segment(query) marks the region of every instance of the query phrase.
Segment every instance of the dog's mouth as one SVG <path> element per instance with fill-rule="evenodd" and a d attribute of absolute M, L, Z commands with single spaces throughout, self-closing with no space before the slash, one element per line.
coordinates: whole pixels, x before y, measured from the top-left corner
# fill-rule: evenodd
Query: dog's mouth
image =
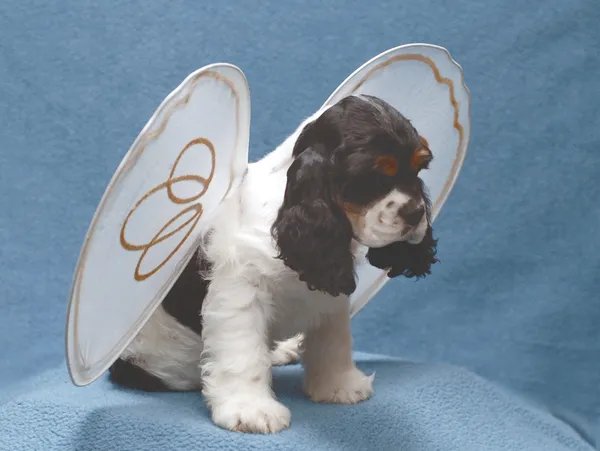
<path fill-rule="evenodd" d="M 360 244 L 372 248 L 381 248 L 396 242 L 406 242 L 413 245 L 418 244 L 424 239 L 429 225 L 427 220 L 425 220 L 415 226 L 408 225 L 392 226 L 387 226 L 379 225 L 375 227 L 364 228 L 355 228 L 355 240 Z"/>
<path fill-rule="evenodd" d="M 413 229 L 411 229 L 406 234 L 404 230 L 395 233 L 385 234 L 378 233 L 376 234 L 360 236 L 355 236 L 355 240 L 361 245 L 371 248 L 381 248 L 396 242 L 407 242 L 411 244 L 419 244 L 423 239 L 425 234 L 415 234 Z"/>

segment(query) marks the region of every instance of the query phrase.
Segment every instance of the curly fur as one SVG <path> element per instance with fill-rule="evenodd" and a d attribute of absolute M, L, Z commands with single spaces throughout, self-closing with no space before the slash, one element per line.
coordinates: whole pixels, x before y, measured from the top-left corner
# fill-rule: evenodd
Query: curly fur
<path fill-rule="evenodd" d="M 436 256 L 437 250 L 437 240 L 433 238 L 432 228 L 429 225 L 425 236 L 421 242 L 417 244 L 411 244 L 407 242 L 395 242 L 387 246 L 379 248 L 370 248 L 367 254 L 367 258 L 370 264 L 376 267 L 387 271 L 388 277 L 393 278 L 399 276 L 403 276 L 409 278 L 421 278 L 431 274 L 431 266 L 439 261 Z"/>
<path fill-rule="evenodd" d="M 335 296 L 342 294 L 350 295 L 356 288 L 354 272 L 354 259 L 349 247 L 353 236 L 352 228 L 343 210 L 335 202 L 330 184 L 332 164 L 320 153 L 312 149 L 307 149 L 300 154 L 291 165 L 287 173 L 287 185 L 283 202 L 272 228 L 273 235 L 276 239 L 279 252 L 278 257 L 291 269 L 297 272 L 300 280 L 306 283 L 311 290 L 319 290 Z"/>

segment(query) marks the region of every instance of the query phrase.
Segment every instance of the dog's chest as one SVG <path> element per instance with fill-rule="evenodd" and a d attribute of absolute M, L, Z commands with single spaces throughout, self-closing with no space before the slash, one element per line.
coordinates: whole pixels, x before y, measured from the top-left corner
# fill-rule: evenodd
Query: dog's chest
<path fill-rule="evenodd" d="M 309 290 L 306 284 L 300 281 L 297 273 L 285 266 L 282 260 L 276 258 L 277 253 L 270 233 L 270 229 L 282 202 L 286 186 L 286 165 L 268 159 L 251 165 L 241 190 L 240 203 L 240 222 L 244 237 L 253 236 L 252 243 L 245 240 L 238 241 L 239 246 L 243 246 L 249 259 L 242 262 L 249 270 L 249 279 L 260 280 L 259 285 L 266 296 L 263 300 L 265 310 L 269 312 L 270 335 L 273 340 L 282 340 L 303 332 L 317 325 L 322 317 L 338 308 L 340 302 L 348 302 L 347 299 L 334 298 L 327 294 Z"/>
<path fill-rule="evenodd" d="M 299 281 L 296 274 L 291 271 L 283 275 L 275 282 L 269 283 L 271 318 L 270 324 L 271 338 L 275 340 L 283 340 L 308 330 L 318 325 L 322 318 L 340 307 L 340 303 L 349 301 L 342 298 L 334 298 L 326 294 L 309 290 L 305 283 Z"/>

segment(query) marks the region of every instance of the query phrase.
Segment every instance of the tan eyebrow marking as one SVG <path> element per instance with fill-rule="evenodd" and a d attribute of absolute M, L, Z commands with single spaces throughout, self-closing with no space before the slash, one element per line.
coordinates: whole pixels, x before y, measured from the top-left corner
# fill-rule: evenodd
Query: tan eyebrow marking
<path fill-rule="evenodd" d="M 429 148 L 428 141 L 424 137 L 420 136 L 422 146 L 414 152 L 411 156 L 411 166 L 413 170 L 417 171 L 423 168 L 425 164 L 432 160 L 433 156 L 431 151 Z"/>

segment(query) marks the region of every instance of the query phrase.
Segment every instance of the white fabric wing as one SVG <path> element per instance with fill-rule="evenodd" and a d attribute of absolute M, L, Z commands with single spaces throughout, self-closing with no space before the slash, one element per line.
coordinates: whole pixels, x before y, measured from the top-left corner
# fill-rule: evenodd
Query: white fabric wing
<path fill-rule="evenodd" d="M 158 306 L 193 254 L 202 229 L 214 208 L 241 179 L 247 167 L 250 118 L 250 96 L 246 79 L 240 68 L 227 64 L 213 64 L 195 71 L 165 99 L 130 148 L 106 190 L 86 236 L 75 273 L 69 304 L 66 341 L 69 372 L 75 385 L 86 385 L 98 378 L 122 352 Z"/>

